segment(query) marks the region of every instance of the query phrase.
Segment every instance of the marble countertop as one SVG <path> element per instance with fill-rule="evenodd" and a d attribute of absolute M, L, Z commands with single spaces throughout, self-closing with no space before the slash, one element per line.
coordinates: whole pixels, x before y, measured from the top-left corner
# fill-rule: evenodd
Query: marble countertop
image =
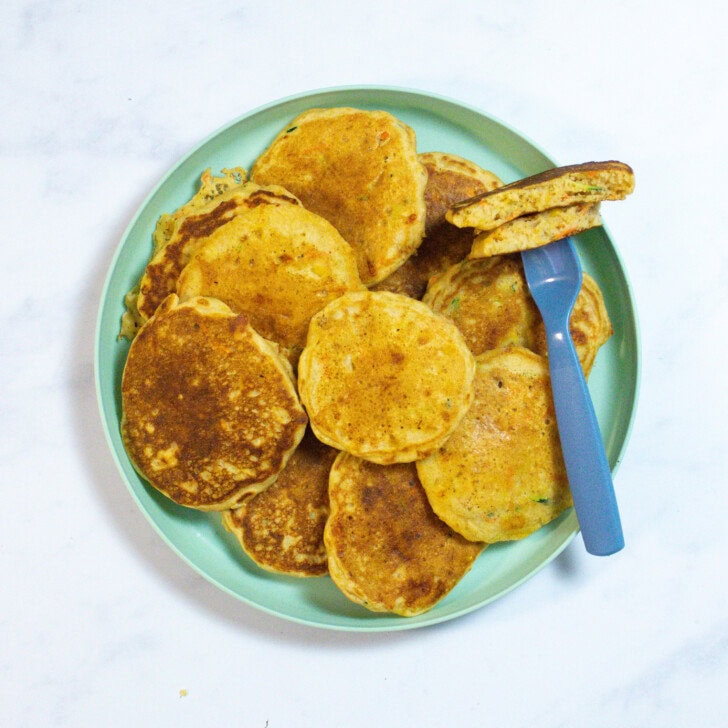
<path fill-rule="evenodd" d="M 724 190 L 728 109 L 723 81 L 728 67 L 717 3 L 700 0 L 656 13 L 654 3 L 509 2 L 311 3 L 191 2 L 187 0 L 119 3 L 8 0 L 0 10 L 0 190 L 5 301 L 0 312 L 0 455 L 3 463 L 0 565 L 0 725 L 14 726 L 240 725 L 261 728 L 320 726 L 496 726 L 503 727 L 724 726 L 728 717 L 728 594 L 726 586 L 728 402 L 722 355 L 728 297 L 728 211 Z M 615 480 L 628 545 L 620 554 L 600 559 L 586 554 L 579 536 L 546 568 L 508 595 L 464 617 L 422 629 L 392 633 L 361 634 L 320 630 L 280 619 L 235 600 L 192 570 L 158 536 L 130 497 L 108 448 L 98 413 L 93 372 L 94 330 L 104 279 L 126 225 L 158 180 L 191 148 L 233 118 L 272 100 L 313 89 L 358 84 L 408 87 L 458 99 L 510 124 L 558 160 L 620 159 L 635 167 L 635 195 L 604 213 L 636 294 L 642 346 L 640 401 L 629 445 Z"/>

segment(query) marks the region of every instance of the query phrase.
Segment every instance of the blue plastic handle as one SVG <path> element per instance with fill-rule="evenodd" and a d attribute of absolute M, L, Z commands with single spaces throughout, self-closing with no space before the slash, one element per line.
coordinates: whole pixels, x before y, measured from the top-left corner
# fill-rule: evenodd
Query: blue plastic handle
<path fill-rule="evenodd" d="M 610 470 L 593 405 L 573 342 L 566 324 L 551 331 L 547 328 L 549 366 L 557 420 L 567 474 L 577 517 L 586 549 L 590 554 L 604 556 L 613 554 L 624 547 L 623 533 Z"/>

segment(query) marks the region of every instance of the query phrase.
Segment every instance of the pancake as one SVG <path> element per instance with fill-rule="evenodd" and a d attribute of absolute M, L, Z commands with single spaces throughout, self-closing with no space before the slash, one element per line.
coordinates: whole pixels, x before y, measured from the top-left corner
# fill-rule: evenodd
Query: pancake
<path fill-rule="evenodd" d="M 237 167 L 230 169 L 223 169 L 220 176 L 213 176 L 209 168 L 205 170 L 201 176 L 199 189 L 190 200 L 172 213 L 163 213 L 158 220 L 153 233 L 153 256 L 170 241 L 175 229 L 184 219 L 209 207 L 212 201 L 243 186 L 247 180 L 247 172 L 243 168 Z M 138 308 L 138 302 L 141 280 L 125 296 L 125 311 L 122 316 L 121 328 L 119 336 L 131 340 L 149 316 L 141 314 Z M 173 287 L 166 292 L 173 292 Z"/>
<path fill-rule="evenodd" d="M 235 535 L 246 554 L 265 570 L 299 577 L 311 577 L 327 574 L 327 555 L 323 540 L 323 531 L 329 512 L 328 485 L 330 468 L 338 452 L 318 441 L 308 428 L 302 441 L 275 482 L 262 492 L 244 501 L 240 507 L 223 513 L 223 522 L 226 528 Z"/>
<path fill-rule="evenodd" d="M 328 303 L 348 291 L 364 289 L 359 277 L 353 249 L 328 221 L 302 207 L 273 199 L 269 204 L 260 204 L 242 212 L 199 244 L 198 248 L 180 275 L 176 290 L 182 300 L 202 295 L 214 297 L 226 303 L 234 312 L 245 314 L 256 332 L 299 355 L 304 345 L 311 317 Z"/>
<path fill-rule="evenodd" d="M 273 345 L 257 334 L 242 315 L 235 315 L 227 306 L 213 299 L 199 298 L 181 304 L 174 293 L 169 296 L 134 338 L 128 353 L 121 386 L 123 413 L 120 432 L 128 454 L 138 471 L 150 484 L 179 504 L 203 510 L 224 510 L 236 506 L 244 496 L 261 491 L 273 482 L 304 435 L 306 417 L 295 390 L 291 369 Z"/>
<path fill-rule="evenodd" d="M 423 300 L 436 312 L 450 319 L 462 333 L 471 352 L 477 356 L 489 350 L 515 345 L 530 349 L 539 354 L 548 355 L 544 324 L 540 313 L 529 291 L 519 254 L 464 261 L 451 267 L 442 274 L 432 279 Z M 570 331 L 586 377 L 590 372 L 598 350 L 612 334 L 612 328 L 599 285 L 587 274 L 583 274 L 582 288 L 575 302 L 570 319 Z"/>
<path fill-rule="evenodd" d="M 379 465 L 342 453 L 337 458 L 331 471 L 329 490 L 331 513 L 325 527 L 324 538 L 329 557 L 329 570 L 334 582 L 349 599 L 373 611 L 391 612 L 404 616 L 413 616 L 427 611 L 450 592 L 468 571 L 484 546 L 462 538 L 434 515 L 419 481 L 414 464 Z"/>
<path fill-rule="evenodd" d="M 499 254 L 510 253 L 536 248 L 601 225 L 600 203 L 585 204 L 554 208 L 522 216 L 503 224 L 492 230 L 478 234 L 474 239 L 469 258 L 481 258 Z"/>
<path fill-rule="evenodd" d="M 331 303 L 312 319 L 306 346 L 299 361 L 298 376 L 299 392 L 316 436 L 325 443 L 365 459 L 382 464 L 413 461 L 433 452 L 444 442 L 465 414 L 472 400 L 473 359 L 461 334 L 450 321 L 434 313 L 424 303 L 392 293 L 367 291 L 346 294 Z"/>
<path fill-rule="evenodd" d="M 426 170 L 428 175 L 425 191 L 426 213 L 426 234 L 430 234 L 436 228 L 447 222 L 445 216 L 448 210 L 456 203 L 502 186 L 502 181 L 494 174 L 471 161 L 458 155 L 442 152 L 423 152 L 417 157 Z"/>
<path fill-rule="evenodd" d="M 473 541 L 491 543 L 524 538 L 557 517 L 572 503 L 562 455 L 550 387 L 548 364 L 544 358 L 523 347 L 489 351 L 478 357 L 473 405 L 453 435 L 438 452 L 416 464 L 418 474 L 434 512 L 457 532 Z"/>
<path fill-rule="evenodd" d="M 163 213 L 158 220 L 153 235 L 154 253 L 170 241 L 176 227 L 180 221 L 192 215 L 203 211 L 209 207 L 209 203 L 245 185 L 247 181 L 247 171 L 240 167 L 229 169 L 222 169 L 220 176 L 212 175 L 210 167 L 201 174 L 199 188 L 190 200 L 172 213 Z"/>
<path fill-rule="evenodd" d="M 487 231 L 521 216 L 553 208 L 585 203 L 595 203 L 607 200 L 622 200 L 634 190 L 634 177 L 632 169 L 626 164 L 615 161 L 602 162 L 592 162 L 555 168 L 517 181 L 471 199 L 457 203 L 447 212 L 447 219 L 458 227 L 471 227 Z"/>
<path fill-rule="evenodd" d="M 240 214 L 263 205 L 296 205 L 300 204 L 291 194 L 279 187 L 263 188 L 250 182 L 246 182 L 221 194 L 190 214 L 180 217 L 175 224 L 168 241 L 156 251 L 146 268 L 140 282 L 137 308 L 143 320 L 148 319 L 167 295 L 174 292 L 179 275 L 194 253 L 207 238 Z"/>
<path fill-rule="evenodd" d="M 575 302 L 570 318 L 570 333 L 585 376 L 588 377 L 591 372 L 599 349 L 604 345 L 614 332 L 605 304 L 602 292 L 595 280 L 587 274 L 583 272 L 582 281 L 582 286 Z M 545 328 L 542 319 L 535 332 L 532 348 L 536 353 L 547 356 L 548 350 Z"/>
<path fill-rule="evenodd" d="M 426 216 L 425 237 L 417 250 L 396 270 L 380 283 L 371 286 L 371 290 L 390 291 L 421 300 L 429 279 L 465 257 L 471 250 L 473 239 L 473 229 L 455 227 L 445 220 L 445 212 L 456 202 L 495 188 L 503 184 L 495 175 L 472 162 L 459 156 L 440 152 L 429 152 L 418 155 L 428 174 L 425 190 Z"/>
<path fill-rule="evenodd" d="M 255 163 L 251 171 L 252 180 L 263 185 L 282 185 L 300 199 L 305 207 L 330 221 L 355 250 L 361 279 L 367 285 L 381 281 L 406 260 L 421 242 L 424 233 L 425 215 L 424 191 L 427 174 L 417 158 L 415 132 L 391 114 L 381 111 L 367 111 L 349 108 L 309 109 L 291 121 Z"/>

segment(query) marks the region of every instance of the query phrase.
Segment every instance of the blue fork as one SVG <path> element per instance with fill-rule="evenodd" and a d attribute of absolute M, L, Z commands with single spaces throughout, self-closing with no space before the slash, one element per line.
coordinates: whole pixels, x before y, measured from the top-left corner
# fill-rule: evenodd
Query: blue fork
<path fill-rule="evenodd" d="M 546 329 L 551 385 L 564 460 L 577 518 L 587 552 L 596 555 L 610 555 L 622 549 L 625 544 L 609 466 L 595 413 L 583 373 L 569 330 L 569 318 L 582 283 L 582 269 L 572 239 L 566 238 L 547 245 L 521 252 L 529 289 L 541 313 Z"/>

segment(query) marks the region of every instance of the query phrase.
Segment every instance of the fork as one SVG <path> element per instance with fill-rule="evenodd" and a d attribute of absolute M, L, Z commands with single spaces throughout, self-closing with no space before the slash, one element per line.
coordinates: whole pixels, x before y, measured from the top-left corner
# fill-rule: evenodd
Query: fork
<path fill-rule="evenodd" d="M 621 550 L 624 545 L 621 523 L 610 470 L 593 405 L 569 329 L 569 317 L 582 283 L 582 268 L 571 238 L 565 238 L 521 253 L 528 287 L 541 313 L 546 329 L 550 375 L 558 428 L 566 470 L 575 510 L 586 549 L 589 554 L 606 556 Z"/>

